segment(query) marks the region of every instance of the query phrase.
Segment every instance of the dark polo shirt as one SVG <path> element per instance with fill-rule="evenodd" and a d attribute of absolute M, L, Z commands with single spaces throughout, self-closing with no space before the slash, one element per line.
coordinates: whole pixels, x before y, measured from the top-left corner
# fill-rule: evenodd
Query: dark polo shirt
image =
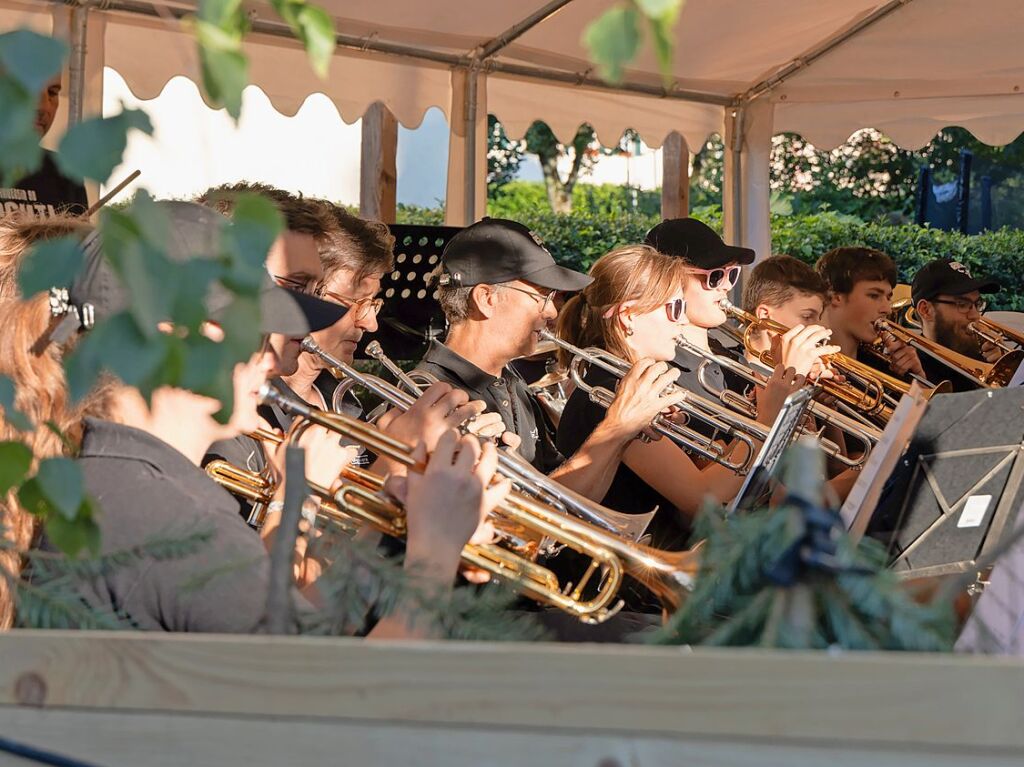
<path fill-rule="evenodd" d="M 700 382 L 697 370 L 705 359 L 682 349 L 677 349 L 677 354 L 671 363 L 682 371 L 675 384 L 693 393 L 717 403 L 719 399 L 708 392 Z M 742 394 L 749 388 L 749 384 L 742 378 L 723 368 L 714 361 L 707 365 L 704 378 L 718 391 L 726 389 Z M 708 344 L 713 353 L 741 361 L 741 348 L 737 345 L 725 343 L 709 333 Z M 712 436 L 715 432 L 711 426 L 696 418 L 692 418 L 686 426 L 705 436 Z"/>
<path fill-rule="evenodd" d="M 266 454 L 262 442 L 244 434 L 229 440 L 217 441 L 210 446 L 202 461 L 204 467 L 214 460 L 220 459 L 250 471 L 261 473 L 267 468 Z M 293 417 L 275 404 L 260 406 L 259 413 L 271 427 L 286 434 L 293 422 Z M 345 414 L 358 418 L 362 416 L 362 406 L 354 395 L 347 393 L 342 403 Z M 314 384 L 324 398 L 325 403 L 330 407 L 333 389 L 327 389 L 331 381 L 338 382 L 326 372 L 326 379 L 322 375 Z M 236 497 L 238 510 L 243 520 L 249 520 L 253 507 L 246 499 Z M 299 398 L 282 379 L 273 379 L 272 385 L 287 396 L 297 399 Z M 362 466 L 368 465 L 372 461 L 373 455 L 364 450 L 353 463 Z"/>
<path fill-rule="evenodd" d="M 78 582 L 77 589 L 89 606 L 122 615 L 130 626 L 145 630 L 245 633 L 256 631 L 263 617 L 267 598 L 269 562 L 264 546 L 239 518 L 236 501 L 175 448 L 142 430 L 88 418 L 79 460 L 87 493 L 98 501 L 102 554 L 109 554 L 130 549 L 152 541 L 182 539 L 199 532 L 208 533 L 212 537 L 187 556 L 158 559 L 144 556 L 139 561 L 112 568 L 99 577 Z M 308 610 L 308 604 L 296 593 L 296 604 Z"/>
<path fill-rule="evenodd" d="M 432 341 L 425 356 L 417 366 L 417 370 L 432 374 L 440 380 L 465 391 L 471 399 L 486 402 L 486 412 L 496 412 L 500 414 L 507 430 L 518 435 L 522 440 L 518 453 L 536 468 L 546 474 L 551 473 L 565 461 L 554 444 L 554 431 L 535 397 L 531 394 L 525 381 L 511 366 L 506 366 L 499 378 L 482 370 L 441 343 Z"/>

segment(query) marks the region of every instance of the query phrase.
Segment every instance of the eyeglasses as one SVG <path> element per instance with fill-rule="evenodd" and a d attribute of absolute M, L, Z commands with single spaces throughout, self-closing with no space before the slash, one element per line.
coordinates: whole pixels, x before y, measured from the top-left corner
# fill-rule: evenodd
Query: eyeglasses
<path fill-rule="evenodd" d="M 664 304 L 668 318 L 673 323 L 678 323 L 683 317 L 685 312 L 686 306 L 685 300 L 681 298 L 676 298 Z"/>
<path fill-rule="evenodd" d="M 687 270 L 687 272 L 698 276 L 701 278 L 702 285 L 705 290 L 714 290 L 722 288 L 729 289 L 735 285 L 740 273 L 741 267 L 737 265 L 726 268 L 717 268 L 708 270 L 693 268 Z"/>
<path fill-rule="evenodd" d="M 951 305 L 954 306 L 958 312 L 965 315 L 970 313 L 971 309 L 975 308 L 979 313 L 983 313 L 987 307 L 987 302 L 984 298 L 973 301 L 965 299 L 957 299 L 953 300 L 943 299 L 933 299 L 931 303 Z"/>
<path fill-rule="evenodd" d="M 311 278 L 301 279 L 281 276 L 270 273 L 271 279 L 280 287 L 292 290 L 309 295 L 314 295 L 317 293 L 315 280 Z"/>
<path fill-rule="evenodd" d="M 358 321 L 378 314 L 384 303 L 384 299 L 371 297 L 357 300 L 345 297 L 331 291 L 321 291 L 320 296 L 328 300 L 341 305 L 345 307 L 354 314 L 354 319 Z"/>
<path fill-rule="evenodd" d="M 542 294 L 510 285 L 502 284 L 501 288 L 517 291 L 529 296 L 536 302 L 540 303 L 542 312 L 546 309 L 549 303 L 553 302 L 554 298 L 559 291 L 553 290 L 546 294 Z"/>

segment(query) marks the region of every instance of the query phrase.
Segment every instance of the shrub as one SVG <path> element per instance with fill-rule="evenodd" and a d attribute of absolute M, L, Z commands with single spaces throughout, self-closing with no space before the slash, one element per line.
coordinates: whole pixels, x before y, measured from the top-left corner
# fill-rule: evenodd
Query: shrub
<path fill-rule="evenodd" d="M 812 264 L 826 251 L 839 246 L 863 245 L 883 250 L 896 260 L 901 282 L 909 283 L 920 267 L 936 258 L 949 257 L 963 262 L 975 273 L 992 277 L 1003 285 L 1002 292 L 990 297 L 993 309 L 1024 311 L 1024 231 L 1006 228 L 977 235 L 965 235 L 912 225 L 889 225 L 881 223 L 866 223 L 854 217 L 827 211 L 806 215 L 776 215 L 772 217 L 772 250 L 774 254 L 786 253 Z M 656 215 L 575 214 L 559 215 L 535 209 L 510 217 L 527 225 L 539 235 L 560 264 L 584 271 L 600 256 L 617 247 L 642 241 L 649 228 L 659 221 Z M 403 206 L 399 213 L 400 223 L 443 223 L 443 211 Z M 692 210 L 692 215 L 721 232 L 721 212 L 713 206 Z"/>

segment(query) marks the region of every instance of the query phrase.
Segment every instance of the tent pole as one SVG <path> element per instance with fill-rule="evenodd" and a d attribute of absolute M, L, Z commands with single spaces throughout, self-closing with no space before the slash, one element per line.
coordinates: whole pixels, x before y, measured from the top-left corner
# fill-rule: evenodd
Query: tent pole
<path fill-rule="evenodd" d="M 484 65 L 488 73 L 499 73 L 545 82 L 556 82 L 626 94 L 644 95 L 680 101 L 727 106 L 737 103 L 735 96 L 673 87 L 668 88 L 649 82 L 626 81 L 617 85 L 608 84 L 586 71 L 570 71 L 490 60 Z M 369 52 L 435 63 L 449 67 L 468 66 L 470 62 L 465 55 L 453 54 L 352 35 L 338 34 L 335 39 L 338 47 L 360 52 Z M 153 0 L 103 0 L 103 9 L 152 17 L 163 18 L 153 9 Z M 252 33 L 295 40 L 291 30 L 283 23 L 255 19 L 252 25 Z M 166 12 L 175 18 L 181 19 L 189 13 L 186 9 L 175 6 L 165 6 Z M 52 3 L 60 3 L 64 0 L 48 0 Z"/>
<path fill-rule="evenodd" d="M 772 75 L 746 91 L 739 99 L 744 103 L 749 102 L 767 93 L 788 80 L 795 74 L 811 65 L 817 60 L 831 52 L 851 39 L 896 11 L 909 4 L 913 0 L 892 0 L 850 26 L 838 32 L 792 60 L 780 68 Z"/>
<path fill-rule="evenodd" d="M 480 58 L 485 61 L 503 49 L 534 27 L 550 18 L 573 0 L 553 0 L 520 22 L 514 25 L 482 46 L 480 50 Z"/>
<path fill-rule="evenodd" d="M 476 168 L 477 136 L 478 86 L 480 62 L 475 58 L 468 70 L 466 79 L 465 144 L 464 174 L 465 196 L 464 204 L 465 208 L 464 218 L 467 226 L 475 222 L 477 218 L 476 201 L 477 167 Z"/>
<path fill-rule="evenodd" d="M 83 116 L 85 95 L 86 65 L 88 17 L 91 8 L 98 0 L 76 0 L 72 6 L 70 14 L 70 43 L 69 76 L 68 123 L 69 127 L 81 123 Z"/>

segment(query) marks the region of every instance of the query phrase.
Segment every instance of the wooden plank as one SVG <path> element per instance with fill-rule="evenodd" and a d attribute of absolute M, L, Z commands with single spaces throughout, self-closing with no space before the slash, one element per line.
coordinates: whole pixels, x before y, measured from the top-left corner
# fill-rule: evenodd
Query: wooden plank
<path fill-rule="evenodd" d="M 837 737 L 865 747 L 964 748 L 987 754 L 1024 748 L 1024 666 L 1016 660 L 943 655 L 784 653 L 620 646 L 489 643 L 372 642 L 321 638 L 150 635 L 129 633 L 17 631 L 0 636 L 0 705 L 31 705 L 303 719 L 314 711 L 318 717 L 377 722 L 614 732 L 710 738 L 785 739 L 806 745 L 831 743 Z"/>
<path fill-rule="evenodd" d="M 663 165 L 661 214 L 663 219 L 686 217 L 689 213 L 689 152 L 685 139 L 680 133 L 673 131 L 666 138 L 662 146 L 662 161 Z"/>
<path fill-rule="evenodd" d="M 666 736 L 612 734 L 598 730 L 585 734 L 549 730 L 540 732 L 490 727 L 423 726 L 400 722 L 372 723 L 322 719 L 318 711 L 310 710 L 302 720 L 213 717 L 198 715 L 0 708 L 0 730 L 32 746 L 110 767 L 178 767 L 187 763 L 209 767 L 252 767 L 256 765 L 445 765 L 449 767 L 519 767 L 523 765 L 621 767 L 630 766 L 749 767 L 857 767 L 887 765 L 906 767 L 1006 767 L 1020 762 L 1013 754 L 984 755 L 961 750 L 922 749 L 913 753 L 902 749 L 846 746 L 840 739 L 825 746 L 805 746 L 783 742 L 757 743 L 741 740 L 679 739 Z M 9 763 L 21 767 L 26 763 L 20 760 Z M 0 756 L 0 767 L 9 764 Z"/>
<path fill-rule="evenodd" d="M 363 116 L 361 125 L 362 131 L 360 176 L 360 214 L 363 218 L 390 223 L 396 222 L 397 200 L 397 173 L 396 166 L 398 131 L 397 120 L 384 104 L 375 101 Z"/>

